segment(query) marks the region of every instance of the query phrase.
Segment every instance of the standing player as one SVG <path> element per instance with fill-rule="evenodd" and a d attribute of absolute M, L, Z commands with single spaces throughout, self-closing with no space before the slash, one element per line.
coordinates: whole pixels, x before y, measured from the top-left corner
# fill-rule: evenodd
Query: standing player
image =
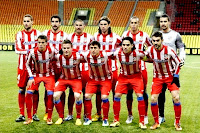
<path fill-rule="evenodd" d="M 75 32 L 71 34 L 69 34 L 68 39 L 72 42 L 73 46 L 73 50 L 74 49 L 79 52 L 81 52 L 87 50 L 88 50 L 89 46 L 88 45 L 94 38 L 93 36 L 83 31 L 85 27 L 84 21 L 82 21 L 81 19 L 77 19 L 74 24 Z M 85 98 L 85 90 L 86 84 L 89 78 L 88 64 L 86 63 L 81 63 L 80 66 L 82 81 L 83 101 Z M 73 112 L 74 99 L 74 95 L 72 90 L 71 88 L 69 93 L 68 100 L 68 116 L 64 119 L 67 121 L 72 120 L 73 118 L 72 112 Z"/>
<path fill-rule="evenodd" d="M 171 25 L 170 19 L 168 15 L 165 14 L 160 17 L 160 23 L 161 33 L 163 33 L 163 44 L 172 48 L 175 52 L 179 52 L 179 57 L 181 61 L 180 65 L 182 66 L 184 65 L 185 57 L 184 43 L 182 41 L 181 37 L 179 33 L 171 29 L 170 28 L 170 23 Z M 162 93 L 160 94 L 158 99 L 159 113 L 159 122 L 160 124 L 164 122 L 165 122 L 164 113 L 165 96 L 165 92 L 167 87 L 166 85 L 163 85 Z"/>
<path fill-rule="evenodd" d="M 64 31 L 60 30 L 61 22 L 61 18 L 59 16 L 55 15 L 53 15 L 50 20 L 51 22 L 51 28 L 50 30 L 46 30 L 42 33 L 46 36 L 47 36 L 48 41 L 48 45 L 51 47 L 53 47 L 57 50 L 60 50 L 61 49 L 61 45 L 64 40 L 67 39 L 67 35 Z M 60 67 L 58 62 L 54 61 L 53 64 L 54 71 L 55 75 L 55 80 L 57 81 L 60 75 L 61 71 L 60 72 Z M 47 93 L 45 90 L 45 99 L 44 99 L 45 101 L 46 111 L 45 115 L 43 119 L 46 120 L 48 115 L 47 112 Z M 64 105 L 65 105 L 65 93 L 62 93 L 61 100 Z"/>
<path fill-rule="evenodd" d="M 28 117 L 27 121 L 24 122 L 25 125 L 32 123 L 31 111 L 32 107 L 33 94 L 35 90 L 38 91 L 39 86 L 42 81 L 47 91 L 47 95 L 48 99 L 47 103 L 48 111 L 48 117 L 46 122 L 50 125 L 54 123 L 52 121 L 53 101 L 53 94 L 55 83 L 54 74 L 52 66 L 52 60 L 54 57 L 55 52 L 54 49 L 47 46 L 47 37 L 43 35 L 40 35 L 38 38 L 38 46 L 31 50 L 26 64 L 28 73 L 29 73 L 29 79 L 27 87 L 28 88 L 26 94 L 26 105 Z"/>
<path fill-rule="evenodd" d="M 147 128 L 145 124 L 144 125 L 145 108 L 145 104 L 143 96 L 144 87 L 143 84 L 143 80 L 141 71 L 140 66 L 139 68 L 141 57 L 142 59 L 145 55 L 144 52 L 140 52 L 135 50 L 135 45 L 134 47 L 133 41 L 131 37 L 126 37 L 122 39 L 122 48 L 114 52 L 114 57 L 118 59 L 121 65 L 121 71 L 118 79 L 118 83 L 115 91 L 114 102 L 113 106 L 114 114 L 114 120 L 112 124 L 110 124 L 111 127 L 115 127 L 120 125 L 119 120 L 120 106 L 120 102 L 122 94 L 127 94 L 128 90 L 134 90 L 137 96 L 138 104 L 139 118 L 140 118 L 139 122 L 139 126 L 141 129 L 145 129 Z"/>
<path fill-rule="evenodd" d="M 113 32 L 111 30 L 110 24 L 111 22 L 109 18 L 105 16 L 103 16 L 99 21 L 99 27 L 98 32 L 94 34 L 95 40 L 99 42 L 101 45 L 101 50 L 112 51 L 113 51 L 118 47 L 121 42 L 121 40 L 120 36 Z M 109 60 L 109 65 L 111 66 L 112 70 L 112 88 L 113 96 L 114 98 L 115 86 L 118 79 L 118 73 L 117 64 L 116 60 Z M 97 121 L 101 119 L 101 99 L 100 92 L 97 92 L 96 100 L 96 104 L 97 112 L 93 118 L 92 121 Z"/>
<path fill-rule="evenodd" d="M 81 99 L 82 85 L 80 69 L 79 64 L 80 66 L 80 54 L 77 52 L 71 50 L 73 50 L 73 46 L 71 42 L 69 40 L 65 40 L 62 44 L 62 52 L 60 56 L 60 54 L 56 55 L 56 57 L 59 62 L 61 67 L 62 73 L 60 77 L 56 83 L 56 86 L 54 90 L 54 103 L 60 118 L 57 120 L 55 124 L 61 124 L 63 123 L 64 113 L 64 109 L 63 105 L 60 101 L 60 98 L 62 94 L 66 89 L 67 87 L 71 87 L 73 90 L 76 101 L 76 105 L 77 117 L 75 125 L 82 125 L 81 118 L 82 101 Z"/>
<path fill-rule="evenodd" d="M 129 24 L 130 30 L 124 32 L 122 36 L 122 38 L 127 37 L 127 36 L 132 38 L 134 42 L 136 49 L 136 50 L 143 51 L 145 46 L 149 46 L 148 47 L 152 45 L 150 41 L 150 39 L 147 33 L 144 32 L 139 30 L 139 18 L 135 16 L 130 19 L 130 26 Z M 145 124 L 148 124 L 148 119 L 147 115 L 148 109 L 148 96 L 146 92 L 147 82 L 148 78 L 147 74 L 147 70 L 145 62 L 141 60 L 140 62 L 140 66 L 143 79 L 144 87 L 144 95 L 143 95 L 145 103 L 145 118 L 144 120 Z M 127 103 L 128 113 L 128 117 L 126 121 L 127 124 L 132 123 L 133 118 L 132 114 L 132 110 L 133 94 L 133 90 L 129 90 L 127 96 Z"/>
<path fill-rule="evenodd" d="M 172 48 L 163 44 L 163 38 L 162 33 L 158 32 L 155 32 L 152 36 L 152 40 L 153 46 L 149 47 L 147 51 L 147 57 L 149 57 L 153 62 L 154 71 L 153 78 L 151 94 L 151 108 L 152 114 L 154 118 L 155 123 L 149 128 L 154 130 L 155 129 L 159 127 L 160 127 L 158 115 L 158 105 L 157 103 L 159 94 L 163 91 L 162 90 L 163 84 L 166 84 L 167 87 L 171 93 L 173 99 L 175 115 L 175 129 L 178 130 L 182 130 L 181 125 L 180 127 L 181 107 L 180 98 L 179 93 L 180 93 L 179 89 L 180 85 L 179 83 L 179 79 L 180 61 L 178 57 Z"/>
<path fill-rule="evenodd" d="M 109 101 L 108 97 L 112 86 L 111 77 L 112 79 L 111 71 L 111 67 L 109 66 L 108 57 L 107 53 L 105 51 L 101 51 L 101 44 L 99 43 L 100 42 L 94 41 L 90 43 L 90 51 L 83 53 L 85 61 L 87 61 L 87 62 L 89 66 L 90 80 L 88 80 L 88 82 L 86 86 L 85 95 L 85 99 L 84 104 L 86 116 L 85 121 L 83 125 L 89 125 L 92 123 L 91 116 L 92 104 L 91 99 L 94 93 L 98 93 L 96 92 L 99 91 L 101 92 L 101 99 L 103 103 L 102 105 L 103 113 L 103 121 L 102 126 L 109 126 L 108 120 L 109 106 Z"/>
<path fill-rule="evenodd" d="M 30 50 L 37 46 L 37 37 L 41 34 L 38 30 L 32 29 L 33 22 L 33 18 L 31 15 L 27 14 L 23 17 L 23 20 L 24 30 L 21 31 L 16 34 L 15 48 L 15 52 L 20 55 L 19 56 L 18 67 L 18 72 L 17 81 L 19 89 L 18 100 L 20 112 L 20 116 L 14 121 L 19 122 L 26 120 L 25 119 L 24 111 L 25 101 L 25 93 L 28 80 L 28 74 L 26 68 L 26 63 L 28 54 Z M 39 121 L 39 119 L 36 114 L 37 112 L 39 98 L 39 94 L 38 91 L 35 91 L 33 95 L 33 120 L 38 121 Z"/>

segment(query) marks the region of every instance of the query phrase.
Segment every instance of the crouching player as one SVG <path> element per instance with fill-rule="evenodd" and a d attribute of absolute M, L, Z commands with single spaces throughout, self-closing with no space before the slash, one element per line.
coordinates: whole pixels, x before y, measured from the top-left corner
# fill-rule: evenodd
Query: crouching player
<path fill-rule="evenodd" d="M 102 104 L 103 114 L 103 121 L 102 126 L 109 126 L 108 120 L 109 106 L 109 101 L 108 97 L 112 86 L 111 73 L 111 68 L 108 64 L 108 56 L 106 52 L 105 51 L 101 51 L 101 46 L 99 42 L 95 41 L 94 41 L 90 43 L 88 52 L 82 52 L 85 61 L 87 61 L 89 68 L 90 79 L 87 84 L 86 86 L 85 95 L 85 99 L 84 103 L 86 119 L 85 120 L 84 125 L 89 125 L 92 123 L 91 116 L 92 104 L 91 99 L 94 94 L 100 91 L 101 93 Z"/>
<path fill-rule="evenodd" d="M 52 120 L 53 100 L 53 92 L 55 84 L 54 75 L 53 68 L 52 70 L 51 64 L 52 60 L 54 57 L 55 51 L 48 46 L 47 45 L 47 37 L 43 35 L 40 35 L 38 38 L 38 46 L 31 50 L 26 64 L 28 73 L 29 75 L 29 79 L 27 87 L 28 88 L 26 94 L 26 105 L 28 117 L 27 121 L 24 122 L 24 124 L 29 124 L 33 122 L 32 117 L 31 111 L 33 102 L 33 95 L 34 91 L 38 91 L 39 86 L 42 81 L 47 91 L 47 95 L 48 99 L 47 103 L 48 105 L 48 115 L 47 124 L 53 124 Z"/>
<path fill-rule="evenodd" d="M 80 97 L 81 95 L 82 90 L 82 86 L 81 75 L 79 66 L 80 62 L 80 54 L 77 52 L 73 51 L 72 52 L 73 48 L 71 41 L 67 40 L 65 40 L 62 44 L 62 48 L 60 52 L 60 54 L 56 55 L 56 57 L 60 64 L 62 72 L 60 77 L 56 83 L 55 85 L 54 94 L 54 103 L 57 111 L 59 115 L 59 119 L 57 120 L 55 124 L 61 124 L 63 123 L 64 113 L 64 106 L 61 101 L 60 98 L 62 94 L 66 89 L 68 87 L 72 88 L 72 90 L 73 90 L 76 102 L 76 105 L 77 117 L 75 125 L 82 125 L 81 118 L 82 101 Z"/>
<path fill-rule="evenodd" d="M 158 115 L 158 105 L 157 103 L 159 94 L 162 92 L 162 88 L 163 84 L 166 84 L 168 89 L 171 93 L 173 99 L 175 115 L 175 129 L 178 130 L 182 130 L 180 124 L 181 110 L 181 106 L 179 94 L 180 93 L 179 89 L 180 85 L 179 83 L 179 79 L 180 61 L 178 57 L 175 53 L 173 49 L 168 46 L 164 45 L 163 44 L 163 38 L 162 33 L 158 32 L 155 32 L 152 36 L 152 40 L 153 46 L 149 47 L 147 51 L 147 57 L 148 57 L 153 61 L 154 73 L 152 85 L 151 96 L 151 108 L 152 114 L 154 118 L 155 123 L 149 128 L 151 129 L 155 129 L 159 127 L 160 127 Z"/>
<path fill-rule="evenodd" d="M 128 90 L 134 90 L 137 96 L 138 104 L 139 118 L 140 118 L 139 122 L 139 126 L 141 129 L 145 129 L 147 128 L 145 124 L 144 125 L 145 108 L 145 104 L 144 100 L 143 95 L 144 88 L 142 74 L 139 65 L 140 60 L 145 56 L 144 52 L 136 51 L 134 46 L 133 41 L 131 37 L 126 37 L 122 39 L 122 48 L 121 48 L 114 52 L 114 58 L 117 58 L 119 61 L 121 65 L 121 70 L 118 80 L 117 86 L 115 92 L 113 108 L 114 112 L 114 119 L 113 123 L 110 124 L 110 127 L 115 127 L 120 125 L 119 120 L 120 106 L 120 102 L 122 94 L 127 94 Z"/>

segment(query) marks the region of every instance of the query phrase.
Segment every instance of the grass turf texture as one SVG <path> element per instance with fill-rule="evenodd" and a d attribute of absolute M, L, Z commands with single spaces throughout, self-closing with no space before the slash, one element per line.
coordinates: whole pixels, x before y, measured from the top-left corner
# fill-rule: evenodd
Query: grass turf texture
<path fill-rule="evenodd" d="M 123 95 L 121 103 L 120 121 L 121 123 L 120 127 L 114 128 L 106 127 L 102 127 L 102 122 L 94 122 L 89 126 L 75 126 L 75 119 L 71 121 L 63 123 L 62 125 L 47 125 L 45 121 L 42 120 L 44 115 L 45 110 L 44 105 L 43 99 L 44 95 L 44 88 L 42 83 L 40 89 L 40 99 L 38 111 L 38 115 L 41 121 L 35 122 L 29 125 L 23 125 L 23 123 L 19 123 L 15 122 L 15 120 L 19 114 L 18 103 L 18 90 L 16 76 L 17 78 L 17 64 L 18 56 L 13 52 L 6 52 L 0 51 L 0 88 L 1 92 L 0 97 L 0 132 L 38 132 L 75 132 L 97 132 L 95 133 L 106 132 L 154 132 L 149 129 L 150 126 L 154 123 L 150 108 L 150 106 L 148 110 L 149 122 L 147 130 L 143 130 L 139 129 L 138 124 L 138 120 L 137 101 L 134 93 L 133 109 L 133 113 L 134 119 L 132 124 L 126 125 L 125 121 L 127 117 L 127 111 L 125 99 L 125 95 Z M 181 91 L 182 115 L 181 119 L 181 123 L 183 130 L 182 132 L 189 132 L 193 133 L 195 132 L 199 132 L 200 127 L 199 123 L 200 113 L 199 101 L 200 91 L 199 83 L 200 75 L 200 56 L 196 56 L 188 55 L 186 59 L 185 64 L 180 73 Z M 166 122 L 160 126 L 162 127 L 156 130 L 155 132 L 175 132 L 174 125 L 174 114 L 172 100 L 170 93 L 167 90 L 166 97 L 165 112 Z M 147 64 L 148 70 L 148 88 L 147 88 L 150 100 L 150 95 L 152 76 L 152 64 Z M 111 123 L 113 119 L 112 99 L 112 93 L 110 96 L 110 103 L 109 122 Z M 58 119 L 58 115 L 54 107 L 53 118 L 54 123 Z M 94 104 L 95 95 L 93 98 L 93 115 L 96 111 L 95 102 Z M 67 113 L 67 106 L 65 106 L 65 117 Z M 75 107 L 74 110 L 74 118 L 75 116 Z M 66 92 L 68 93 L 68 89 Z"/>

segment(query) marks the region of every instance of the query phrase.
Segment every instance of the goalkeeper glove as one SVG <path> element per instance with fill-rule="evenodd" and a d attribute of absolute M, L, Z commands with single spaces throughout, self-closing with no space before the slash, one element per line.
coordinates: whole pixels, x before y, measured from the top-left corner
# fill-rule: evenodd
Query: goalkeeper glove
<path fill-rule="evenodd" d="M 173 81 L 171 82 L 171 86 L 174 82 L 178 88 L 179 86 L 180 88 L 179 75 L 177 74 L 173 74 Z"/>
<path fill-rule="evenodd" d="M 186 60 L 182 59 L 181 60 L 181 61 L 179 65 L 180 65 L 181 68 L 184 64 L 184 61 Z"/>

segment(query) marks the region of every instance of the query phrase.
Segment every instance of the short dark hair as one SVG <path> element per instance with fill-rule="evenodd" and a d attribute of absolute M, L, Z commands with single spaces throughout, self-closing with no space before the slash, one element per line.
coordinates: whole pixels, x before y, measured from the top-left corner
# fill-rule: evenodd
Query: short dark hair
<path fill-rule="evenodd" d="M 77 22 L 83 22 L 84 25 L 86 23 L 82 20 L 80 19 L 76 19 L 78 20 L 75 20 L 74 24 Z"/>
<path fill-rule="evenodd" d="M 39 39 L 44 39 L 46 43 L 47 41 L 47 36 L 43 35 L 39 35 L 38 38 Z"/>
<path fill-rule="evenodd" d="M 94 45 L 92 46 L 97 45 L 98 45 L 99 48 L 101 48 L 101 44 L 97 41 L 92 41 L 89 45 L 89 46 Z"/>
<path fill-rule="evenodd" d="M 99 22 L 99 24 L 102 20 L 107 21 L 108 25 L 109 24 L 111 23 L 110 19 L 106 16 L 104 16 L 100 18 Z M 111 34 L 111 27 L 109 27 L 108 30 L 108 34 Z M 100 28 L 101 27 L 98 28 L 99 34 L 102 34 L 102 32 Z"/>
<path fill-rule="evenodd" d="M 61 22 L 61 18 L 57 15 L 53 15 L 52 17 L 51 15 L 51 22 L 53 18 L 58 18 L 59 20 L 59 22 Z"/>
<path fill-rule="evenodd" d="M 69 40 L 65 40 L 61 43 L 64 44 L 71 44 L 71 47 L 73 47 L 73 45 L 71 41 Z"/>
<path fill-rule="evenodd" d="M 160 37 L 162 41 L 163 37 L 163 36 L 161 32 L 157 31 L 158 32 L 154 32 L 152 35 L 153 38 L 153 36 L 156 37 Z"/>
<path fill-rule="evenodd" d="M 123 38 L 121 43 L 120 44 L 121 47 L 124 40 L 128 40 L 132 45 L 133 43 L 133 49 L 132 50 L 136 49 L 135 48 L 134 42 L 132 38 L 131 37 L 127 37 Z"/>
<path fill-rule="evenodd" d="M 23 16 L 25 17 L 23 18 L 28 17 L 32 20 L 30 21 L 33 21 L 33 19 L 32 15 L 28 14 L 27 14 Z"/>
<path fill-rule="evenodd" d="M 170 23 L 170 18 L 167 14 L 163 14 L 160 18 L 167 18 Z"/>

